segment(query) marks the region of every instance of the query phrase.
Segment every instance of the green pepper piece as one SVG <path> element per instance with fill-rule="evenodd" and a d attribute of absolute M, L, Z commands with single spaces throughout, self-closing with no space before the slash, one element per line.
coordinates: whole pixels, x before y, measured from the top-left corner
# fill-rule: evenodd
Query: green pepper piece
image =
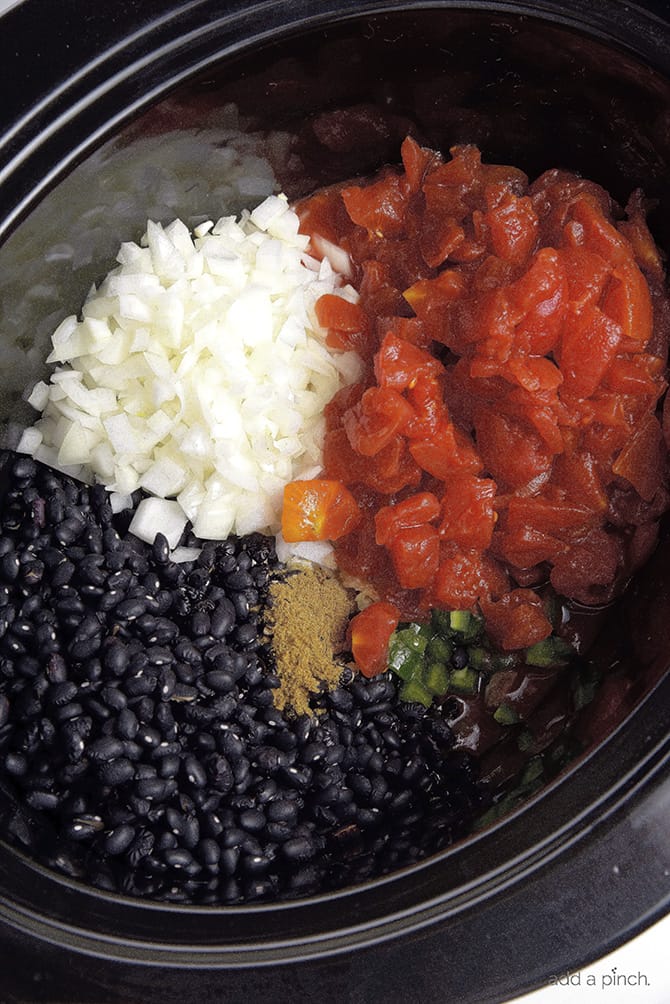
<path fill-rule="evenodd" d="M 495 658 L 489 650 L 482 646 L 472 646 L 468 648 L 468 663 L 470 667 L 480 672 L 488 673 L 492 671 L 495 662 Z"/>
<path fill-rule="evenodd" d="M 544 769 L 542 757 L 538 755 L 530 759 L 522 775 L 520 783 L 523 786 L 530 785 L 537 780 L 542 777 L 544 773 Z"/>
<path fill-rule="evenodd" d="M 472 615 L 469 611 L 460 611 L 456 610 L 450 612 L 450 626 L 452 630 L 465 634 L 468 632 Z"/>
<path fill-rule="evenodd" d="M 395 665 L 391 665 L 392 670 L 403 680 L 408 680 L 416 676 L 420 677 L 424 667 L 424 660 L 421 653 L 405 651 L 405 656 L 404 660 Z"/>
<path fill-rule="evenodd" d="M 500 725 L 508 726 L 518 724 L 520 720 L 518 715 L 515 709 L 505 704 L 501 704 L 494 713 L 493 717 Z"/>
<path fill-rule="evenodd" d="M 426 656 L 433 661 L 445 663 L 449 662 L 453 653 L 453 646 L 448 640 L 438 635 L 433 635 L 426 648 Z"/>
<path fill-rule="evenodd" d="M 448 640 L 452 635 L 451 624 L 451 615 L 449 611 L 433 608 L 431 612 L 431 625 L 434 632 L 441 637 Z"/>
<path fill-rule="evenodd" d="M 430 638 L 430 632 L 421 625 L 411 625 L 410 627 L 398 630 L 392 635 L 389 646 L 389 668 L 402 675 L 403 668 L 408 661 L 421 659 Z"/>
<path fill-rule="evenodd" d="M 420 680 L 414 678 L 404 684 L 399 693 L 399 699 L 406 702 L 415 703 L 420 703 L 427 707 L 431 705 L 433 700 L 433 696 L 426 688 Z"/>
<path fill-rule="evenodd" d="M 438 662 L 432 662 L 427 667 L 423 676 L 423 682 L 427 690 L 436 695 L 444 695 L 448 689 L 449 677 L 446 666 L 442 663 Z"/>
<path fill-rule="evenodd" d="M 477 671 L 469 666 L 459 669 L 453 669 L 449 674 L 449 690 L 460 694 L 469 695 L 474 694 L 477 689 L 479 675 Z"/>
<path fill-rule="evenodd" d="M 464 643 L 472 642 L 479 637 L 482 631 L 483 623 L 483 619 L 468 611 L 452 611 L 450 615 L 450 623 L 452 631 L 459 633 L 462 637 L 461 641 Z"/>
<path fill-rule="evenodd" d="M 555 636 L 551 636 L 527 648 L 525 655 L 525 661 L 527 665 L 545 668 L 567 662 L 574 653 L 572 646 L 563 639 Z"/>
<path fill-rule="evenodd" d="M 530 730 L 526 729 L 518 735 L 517 745 L 520 752 L 528 752 L 532 747 L 534 743 L 534 737 Z"/>

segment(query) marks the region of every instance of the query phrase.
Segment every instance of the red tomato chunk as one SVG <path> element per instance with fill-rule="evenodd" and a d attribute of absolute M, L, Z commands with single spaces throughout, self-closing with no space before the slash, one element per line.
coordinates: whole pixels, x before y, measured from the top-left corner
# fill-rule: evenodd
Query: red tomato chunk
<path fill-rule="evenodd" d="M 642 193 L 634 193 L 623 213 L 600 186 L 565 171 L 548 171 L 531 184 L 518 168 L 483 164 L 475 146 L 455 146 L 447 159 L 407 138 L 402 147 L 402 168 L 385 170 L 369 181 L 325 190 L 300 205 L 303 231 L 338 243 L 349 254 L 360 299 L 356 305 L 325 296 L 316 309 L 333 347 L 356 349 L 366 363 L 361 383 L 340 393 L 326 411 L 325 478 L 340 483 L 346 502 L 328 503 L 329 519 L 307 518 L 332 540 L 342 570 L 368 579 L 381 599 L 351 623 L 356 664 L 367 674 L 383 669 L 391 623 L 427 615 L 432 606 L 479 609 L 491 634 L 504 649 L 524 648 L 552 631 L 541 596 L 546 588 L 584 604 L 605 604 L 622 588 L 653 545 L 660 517 L 668 508 L 668 408 L 661 427 L 659 405 L 666 388 L 669 310 L 661 257 L 647 228 Z"/>

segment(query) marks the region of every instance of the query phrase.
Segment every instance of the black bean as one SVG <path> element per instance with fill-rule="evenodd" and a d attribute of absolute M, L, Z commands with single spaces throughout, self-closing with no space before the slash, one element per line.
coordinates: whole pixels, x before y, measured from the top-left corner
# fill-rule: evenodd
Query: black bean
<path fill-rule="evenodd" d="M 145 673 L 141 672 L 125 682 L 125 691 L 129 698 L 137 697 L 150 694 L 155 690 L 158 680 L 157 675 L 152 673 Z"/>
<path fill-rule="evenodd" d="M 146 612 L 146 602 L 143 596 L 137 596 L 121 601 L 115 608 L 115 616 L 122 621 L 134 621 Z"/>
<path fill-rule="evenodd" d="M 22 456 L 15 460 L 12 469 L 16 478 L 33 478 L 37 472 L 37 466 L 35 462 L 32 458 L 26 456 Z"/>
<path fill-rule="evenodd" d="M 18 578 L 20 565 L 18 553 L 12 551 L 3 555 L 0 559 L 0 575 L 5 582 L 13 582 Z"/>
<path fill-rule="evenodd" d="M 124 709 L 127 705 L 127 696 L 118 686 L 106 686 L 101 689 L 100 695 L 105 704 L 110 708 L 116 711 Z"/>
<path fill-rule="evenodd" d="M 17 777 L 21 777 L 27 774 L 28 770 L 28 762 L 26 757 L 20 752 L 10 752 L 5 755 L 4 766 L 6 771 L 13 776 Z"/>
<path fill-rule="evenodd" d="M 142 828 L 136 835 L 129 847 L 128 855 L 131 865 L 136 865 L 151 854 L 155 840 L 153 833 L 149 830 Z"/>
<path fill-rule="evenodd" d="M 153 748 L 158 746 L 161 741 L 161 736 L 157 729 L 149 726 L 141 725 L 136 735 L 136 738 L 139 743 L 146 747 Z"/>
<path fill-rule="evenodd" d="M 250 616 L 250 605 L 247 593 L 234 593 L 232 599 L 233 607 L 237 620 L 243 623 L 248 621 Z M 255 632 L 256 626 L 255 623 L 249 626 L 253 627 Z M 235 634 L 239 635 L 239 631 Z"/>
<path fill-rule="evenodd" d="M 116 723 L 116 730 L 120 738 L 124 740 L 133 740 L 137 735 L 140 725 L 137 717 L 132 709 L 126 707 L 119 712 Z"/>
<path fill-rule="evenodd" d="M 172 742 L 164 741 L 150 751 L 152 760 L 159 762 L 166 757 L 177 755 L 181 752 L 181 744 L 177 741 Z"/>
<path fill-rule="evenodd" d="M 73 700 L 78 691 L 77 685 L 72 680 L 63 680 L 65 681 L 53 683 L 49 688 L 48 693 L 48 698 L 53 705 L 58 706 L 66 704 Z"/>
<path fill-rule="evenodd" d="M 299 791 L 305 791 L 308 787 L 312 778 L 312 772 L 308 766 L 289 766 L 280 768 L 280 774 L 283 780 L 289 787 Z"/>
<path fill-rule="evenodd" d="M 161 758 L 159 765 L 159 776 L 165 778 L 175 778 L 179 771 L 181 766 L 181 758 L 176 754 L 169 754 Z"/>
<path fill-rule="evenodd" d="M 171 789 L 170 780 L 157 777 L 146 777 L 136 782 L 135 789 L 138 797 L 142 799 L 153 800 L 163 800 Z"/>
<path fill-rule="evenodd" d="M 27 793 L 25 799 L 26 803 L 32 808 L 38 810 L 54 810 L 58 808 L 59 804 L 59 796 L 52 792 L 37 789 Z"/>
<path fill-rule="evenodd" d="M 93 741 L 88 748 L 88 754 L 92 759 L 100 761 L 107 761 L 123 755 L 124 751 L 124 744 L 121 740 L 111 736 L 107 736 Z"/>
<path fill-rule="evenodd" d="M 167 539 L 163 533 L 158 532 L 152 545 L 152 553 L 155 561 L 161 565 L 168 564 L 170 548 Z"/>
<path fill-rule="evenodd" d="M 203 838 L 199 843 L 196 849 L 197 857 L 208 870 L 218 870 L 218 867 L 221 854 L 221 849 L 215 840 L 211 838 Z"/>
<path fill-rule="evenodd" d="M 252 833 L 259 833 L 264 827 L 266 822 L 264 813 L 259 809 L 250 808 L 242 812 L 239 818 L 241 827 L 246 830 Z"/>
<path fill-rule="evenodd" d="M 201 870 L 201 866 L 198 864 L 189 850 L 185 848 L 168 849 L 164 853 L 164 860 L 169 867 L 177 869 L 183 869 L 189 872 L 189 874 L 196 874 Z"/>
<path fill-rule="evenodd" d="M 210 619 L 210 631 L 214 638 L 222 638 L 230 633 L 235 623 L 236 612 L 233 603 L 227 599 L 222 599 L 212 612 Z"/>
<path fill-rule="evenodd" d="M 135 768 L 132 762 L 125 757 L 121 757 L 102 764 L 99 770 L 99 777 L 102 783 L 113 787 L 119 785 L 123 784 L 131 780 L 135 777 Z"/>
<path fill-rule="evenodd" d="M 220 855 L 220 865 L 224 872 L 229 875 L 233 875 L 236 873 L 240 857 L 240 849 L 237 845 L 223 848 Z"/>
<path fill-rule="evenodd" d="M 317 847 L 314 841 L 305 835 L 287 840 L 281 846 L 281 854 L 291 862 L 305 862 L 311 860 L 317 852 Z"/>
<path fill-rule="evenodd" d="M 97 816 L 86 817 L 82 816 L 70 820 L 63 828 L 63 834 L 70 839 L 79 842 L 93 839 L 99 833 L 103 826 L 101 818 Z"/>
<path fill-rule="evenodd" d="M 121 854 L 128 849 L 135 837 L 135 831 L 134 827 L 127 823 L 118 826 L 108 832 L 105 837 L 104 842 L 104 848 L 107 854 L 114 856 Z"/>
<path fill-rule="evenodd" d="M 78 718 L 84 714 L 84 708 L 79 702 L 73 701 L 55 708 L 53 715 L 55 721 L 61 722 L 65 722 L 71 719 Z"/>
<path fill-rule="evenodd" d="M 207 773 L 204 767 L 196 757 L 192 756 L 187 756 L 184 760 L 184 772 L 189 783 L 199 788 L 204 788 L 207 783 Z"/>
<path fill-rule="evenodd" d="M 108 706 L 94 696 L 88 696 L 85 698 L 86 704 L 86 709 L 97 719 L 104 722 L 111 718 L 112 712 Z"/>
<path fill-rule="evenodd" d="M 455 669 L 462 669 L 466 667 L 468 663 L 468 656 L 467 649 L 460 646 L 456 646 L 453 651 L 451 658 L 451 663 Z"/>

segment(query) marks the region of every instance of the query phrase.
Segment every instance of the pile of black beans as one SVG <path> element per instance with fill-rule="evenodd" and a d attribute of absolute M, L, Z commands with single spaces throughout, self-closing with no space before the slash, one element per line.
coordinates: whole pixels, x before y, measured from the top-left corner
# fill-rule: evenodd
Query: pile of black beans
<path fill-rule="evenodd" d="M 369 680 L 353 675 L 336 690 L 318 697 L 313 717 L 292 718 L 275 710 L 272 691 L 278 684 L 262 614 L 269 581 L 278 568 L 272 539 L 258 535 L 218 542 L 196 542 L 187 530 L 182 542 L 202 546 L 197 561 L 174 564 L 162 533 L 150 547 L 128 533 L 131 512 L 113 514 L 107 492 L 100 486 L 86 486 L 20 455 L 2 455 L 0 518 L 0 837 L 52 869 L 105 890 L 175 902 L 224 904 L 292 897 L 336 888 L 377 876 L 435 852 L 466 833 L 482 803 L 472 761 L 449 752 L 450 731 L 438 713 L 398 702 L 395 684 L 388 674 Z"/>

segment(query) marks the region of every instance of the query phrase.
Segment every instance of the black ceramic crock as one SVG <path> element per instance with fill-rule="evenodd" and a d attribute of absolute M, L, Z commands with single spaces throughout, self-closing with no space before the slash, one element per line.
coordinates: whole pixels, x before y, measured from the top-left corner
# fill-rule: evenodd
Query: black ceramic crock
<path fill-rule="evenodd" d="M 172 907 L 109 896 L 48 873 L 0 844 L 0 999 L 4 1002 L 95 1004 L 211 1001 L 456 1001 L 480 1004 L 508 999 L 601 956 L 666 913 L 670 904 L 670 760 L 669 712 L 670 546 L 663 546 L 622 610 L 638 634 L 636 657 L 648 691 L 612 735 L 526 805 L 484 832 L 418 865 L 359 887 L 291 903 L 227 909 Z M 605 185 L 621 201 L 639 185 L 656 204 L 649 220 L 659 243 L 670 251 L 670 24 L 664 4 L 638 6 L 613 0 L 584 4 L 579 0 L 423 0 L 263 0 L 253 4 L 231 0 L 121 0 L 101 6 L 83 0 L 25 0 L 0 19 L 0 69 L 5 79 L 0 117 L 0 241 L 27 226 L 41 201 L 58 198 L 56 185 L 105 140 L 122 133 L 128 137 L 128 157 L 156 102 L 185 93 L 235 101 L 260 127 L 298 131 L 308 117 L 362 101 L 385 109 L 401 127 L 411 120 L 428 143 L 445 148 L 462 141 L 478 142 L 487 160 L 515 163 L 532 176 L 553 165 L 574 169 Z M 395 136 L 334 151 L 328 162 L 315 160 L 309 171 L 283 179 L 291 197 L 321 183 L 373 169 L 394 153 Z"/>

